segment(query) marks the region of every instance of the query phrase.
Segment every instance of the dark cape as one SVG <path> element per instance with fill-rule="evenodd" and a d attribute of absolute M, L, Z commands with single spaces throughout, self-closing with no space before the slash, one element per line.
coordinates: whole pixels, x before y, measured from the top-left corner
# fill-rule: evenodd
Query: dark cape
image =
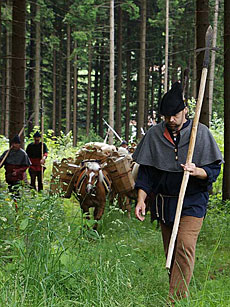
<path fill-rule="evenodd" d="M 27 166 L 31 165 L 31 163 L 27 154 L 24 150 L 20 148 L 19 150 L 10 150 L 10 151 L 5 161 L 4 160 L 4 164 L 20 165 L 24 165 Z M 1 154 L 0 160 L 2 160 L 7 152 L 6 150 L 2 155 Z"/>
<path fill-rule="evenodd" d="M 180 131 L 180 140 L 177 149 L 177 161 L 175 158 L 175 145 L 170 142 L 164 135 L 166 129 L 165 122 L 163 122 L 150 128 L 146 134 L 138 145 L 136 150 L 133 155 L 133 160 L 139 164 L 152 166 L 160 170 L 171 172 L 184 172 L 180 164 L 185 164 L 187 156 L 192 126 L 192 121 L 190 121 L 189 125 Z M 216 143 L 216 142 L 208 128 L 199 122 L 194 152 L 192 162 L 196 164 L 196 166 L 200 167 L 214 163 L 223 163 L 222 155 Z"/>

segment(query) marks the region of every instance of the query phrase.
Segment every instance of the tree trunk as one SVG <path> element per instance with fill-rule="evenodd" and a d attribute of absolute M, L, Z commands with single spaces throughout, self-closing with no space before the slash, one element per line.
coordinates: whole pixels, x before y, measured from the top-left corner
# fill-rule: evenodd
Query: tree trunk
<path fill-rule="evenodd" d="M 12 91 L 11 90 L 10 111 L 10 134 L 9 132 L 10 139 L 14 137 L 20 131 L 24 124 L 25 110 L 25 69 L 26 65 L 25 56 L 25 28 L 26 6 L 26 0 L 13 0 L 13 8 L 12 41 L 12 81 L 11 85 Z M 23 142 L 24 140 L 23 134 L 21 138 Z"/>
<path fill-rule="evenodd" d="M 209 0 L 197 0 L 196 3 L 196 10 L 197 14 L 196 19 L 196 27 L 197 37 L 196 35 L 197 40 L 196 44 L 198 49 L 200 48 L 204 48 L 205 44 L 205 36 L 207 29 L 209 25 Z M 201 113 L 200 118 L 200 122 L 201 122 L 206 125 L 209 126 L 209 112 L 208 95 L 207 86 L 208 88 L 208 83 L 206 83 L 206 88 L 203 101 Z M 199 90 L 200 82 L 202 69 L 203 67 L 203 63 L 204 51 L 203 51 L 198 54 L 197 55 L 196 68 L 197 66 L 197 93 Z"/>
<path fill-rule="evenodd" d="M 74 85 L 73 102 L 73 146 L 76 146 L 77 144 L 77 109 L 78 111 L 77 105 L 77 101 L 78 77 L 78 73 L 77 62 L 78 58 L 77 57 L 77 53 L 75 53 L 74 62 Z M 75 51 L 77 48 L 77 41 L 75 41 L 74 45 Z"/>
<path fill-rule="evenodd" d="M 193 54 L 191 53 L 185 57 L 186 67 L 183 71 L 183 77 L 185 82 L 184 93 L 184 100 L 187 105 L 188 99 L 190 97 L 192 96 L 190 95 L 189 94 L 190 84 L 192 84 L 188 81 L 190 81 L 190 77 L 191 63 L 193 59 Z M 191 41 L 190 37 L 192 37 L 188 30 L 186 33 L 186 47 L 188 51 L 191 45 Z"/>
<path fill-rule="evenodd" d="M 5 135 L 5 71 L 2 71 L 1 76 L 1 82 L 2 86 L 1 95 L 1 130 L 0 134 L 3 135 Z"/>
<path fill-rule="evenodd" d="M 158 77 L 159 75 L 158 83 L 159 81 L 158 86 L 158 105 L 160 104 L 162 93 L 162 65 L 159 65 L 159 74 Z M 161 120 L 161 114 L 159 114 L 159 109 L 157 109 L 157 115 L 156 113 L 157 122 L 160 122 Z M 160 60 L 159 62 L 161 63 L 161 58 L 158 60 Z"/>
<path fill-rule="evenodd" d="M 60 31 L 61 27 L 61 25 L 60 24 L 59 29 L 60 38 L 59 41 L 58 56 L 59 60 L 58 65 L 58 85 L 59 83 L 58 92 L 58 135 L 60 135 L 60 133 L 62 130 L 62 90 L 63 90 L 62 86 L 63 76 L 62 77 L 63 71 L 63 56 L 62 58 L 63 50 L 63 38 L 62 31 Z"/>
<path fill-rule="evenodd" d="M 62 78 L 63 80 L 62 75 L 62 64 L 63 66 L 62 60 L 62 56 L 60 56 L 59 69 L 59 82 L 58 99 L 58 135 L 60 135 L 60 133 L 62 130 Z"/>
<path fill-rule="evenodd" d="M 164 92 L 166 93 L 168 89 L 168 59 L 169 41 L 169 0 L 166 0 L 166 25 L 165 42 L 165 70 L 164 87 Z"/>
<path fill-rule="evenodd" d="M 100 60 L 100 77 L 99 100 L 99 134 L 103 139 L 103 119 L 102 121 L 104 114 L 103 110 L 104 108 L 103 104 L 104 98 L 104 46 L 102 41 L 101 45 Z"/>
<path fill-rule="evenodd" d="M 130 119 L 130 102 L 131 84 L 131 52 L 129 49 L 126 54 L 127 75 L 126 84 L 126 108 L 125 125 L 125 139 L 128 143 L 129 139 Z"/>
<path fill-rule="evenodd" d="M 214 84 L 215 63 L 215 58 L 216 52 L 217 51 L 213 50 L 211 52 L 211 58 L 209 76 L 209 123 L 211 123 L 212 115 L 213 94 Z M 219 4 L 219 0 L 216 0 L 215 5 L 215 9 L 213 27 L 213 40 L 212 47 L 215 48 L 216 46 L 217 35 L 218 17 Z"/>
<path fill-rule="evenodd" d="M 99 73 L 99 45 L 97 41 L 96 43 L 95 49 L 96 53 L 95 68 L 95 72 L 94 89 L 94 96 L 93 113 L 93 125 L 95 133 L 97 133 L 98 113 L 98 91 Z"/>
<path fill-rule="evenodd" d="M 140 39 L 140 50 L 139 71 L 139 84 L 138 101 L 137 128 L 138 126 L 137 134 L 137 138 L 140 139 L 142 138 L 141 130 L 144 126 L 144 116 L 145 110 L 144 112 L 145 106 L 145 70 L 146 50 L 146 5 L 146 0 L 141 0 L 141 18 Z"/>
<path fill-rule="evenodd" d="M 5 135 L 8 139 L 9 135 L 9 125 L 10 109 L 11 89 L 11 67 L 12 63 L 11 48 L 12 48 L 11 43 L 11 26 L 9 22 L 8 21 L 8 26 L 6 30 L 6 94 L 5 113 Z M 9 0 L 7 0 L 7 5 L 10 9 L 11 5 L 11 1 Z"/>
<path fill-rule="evenodd" d="M 110 70 L 109 74 L 110 78 L 109 83 L 109 123 L 112 128 L 114 128 L 114 67 L 115 63 L 114 58 L 114 0 L 110 0 L 110 64 L 109 66 Z M 113 135 L 112 131 L 110 131 L 109 136 L 109 144 L 113 144 Z"/>
<path fill-rule="evenodd" d="M 224 3 L 224 154 L 225 160 L 223 176 L 223 200 L 230 200 L 230 102 L 230 46 L 230 4 L 229 0 L 225 0 Z"/>
<path fill-rule="evenodd" d="M 31 4 L 30 25 L 30 35 L 29 52 L 30 58 L 29 62 L 30 68 L 28 73 L 29 75 L 28 98 L 29 96 L 28 107 L 28 119 L 29 119 L 34 111 L 35 93 L 35 89 L 34 85 L 35 83 L 35 59 L 34 54 L 35 56 L 35 42 L 36 38 L 35 31 L 35 22 L 36 10 L 36 6 L 35 4 Z M 28 131 L 27 135 L 29 136 L 32 131 L 33 131 L 33 127 L 34 119 L 28 123 Z"/>
<path fill-rule="evenodd" d="M 154 107 L 154 87 L 155 89 L 154 80 L 154 63 L 152 63 L 151 78 L 151 91 L 150 106 L 150 113 L 152 118 L 153 118 L 154 110 L 155 112 Z"/>
<path fill-rule="evenodd" d="M 2 56 L 1 48 L 2 46 L 2 3 L 0 0 L 0 59 Z"/>
<path fill-rule="evenodd" d="M 196 51 L 197 45 L 197 32 L 195 29 L 194 34 L 194 45 L 193 62 L 193 78 L 192 93 L 192 97 L 195 99 L 197 99 L 197 55 Z M 195 24 L 197 24 L 196 21 L 197 16 L 195 14 Z"/>
<path fill-rule="evenodd" d="M 35 126 L 39 126 L 40 104 L 40 76 L 41 72 L 40 71 L 41 51 L 41 34 L 40 15 L 40 6 L 37 2 L 36 7 L 36 39 L 35 66 L 35 103 L 34 107 L 35 115 Z"/>
<path fill-rule="evenodd" d="M 5 72 L 1 71 L 0 80 L 2 87 L 1 86 L 0 98 L 1 102 L 0 105 L 1 105 L 0 109 L 1 115 L 1 119 L 0 134 L 3 135 L 4 133 L 4 127 L 3 125 L 5 120 L 4 116 L 5 110 L 5 100 L 3 100 L 4 96 L 2 93 L 5 91 L 5 84 L 3 83 L 4 79 L 4 73 Z M 2 12 L 1 7 L 2 9 L 2 4 L 0 1 L 0 59 L 2 59 L 2 54 L 1 50 L 2 46 Z M 3 68 L 3 60 L 1 60 L 1 65 Z"/>
<path fill-rule="evenodd" d="M 183 96 L 185 104 L 187 105 L 188 98 L 188 94 L 189 78 L 189 68 L 186 68 L 183 73 L 183 83 L 182 81 L 183 87 Z"/>
<path fill-rule="evenodd" d="M 145 82 L 146 86 L 145 91 L 146 95 L 145 96 L 145 104 L 144 121 L 144 130 L 147 131 L 148 127 L 148 123 L 149 107 L 149 89 L 150 75 L 149 68 L 146 72 L 146 78 Z M 149 67 L 149 66 L 148 62 L 146 66 Z"/>
<path fill-rule="evenodd" d="M 177 54 L 177 47 L 178 41 L 177 43 L 176 39 L 172 39 L 172 43 L 173 45 L 172 47 L 173 53 L 171 57 L 171 66 L 172 64 L 171 71 L 171 80 L 173 84 L 175 82 L 178 81 L 178 71 Z"/>
<path fill-rule="evenodd" d="M 91 42 L 89 42 L 88 51 L 89 56 L 88 61 L 88 77 L 87 94 L 87 108 L 86 113 L 87 111 L 86 118 L 86 135 L 88 136 L 90 131 L 91 115 L 91 80 L 92 62 L 92 49 Z"/>
<path fill-rule="evenodd" d="M 70 92 L 71 82 L 70 69 L 71 59 L 70 61 L 71 45 L 71 29 L 69 23 L 67 26 L 67 53 L 66 72 L 66 135 L 70 130 L 70 113 L 71 109 L 70 102 Z"/>
<path fill-rule="evenodd" d="M 57 97 L 56 92 L 57 88 L 56 83 L 56 51 L 54 48 L 53 53 L 53 104 L 52 121 L 52 129 L 55 136 L 56 134 L 56 108 L 57 102 L 56 104 Z"/>
<path fill-rule="evenodd" d="M 118 21 L 117 40 L 117 52 L 118 56 L 117 61 L 117 69 L 116 88 L 116 112 L 115 129 L 119 136 L 120 134 L 121 136 L 121 110 L 122 98 L 121 100 L 122 94 L 122 50 L 123 38 L 122 33 L 123 15 L 121 6 L 119 4 L 118 9 Z"/>

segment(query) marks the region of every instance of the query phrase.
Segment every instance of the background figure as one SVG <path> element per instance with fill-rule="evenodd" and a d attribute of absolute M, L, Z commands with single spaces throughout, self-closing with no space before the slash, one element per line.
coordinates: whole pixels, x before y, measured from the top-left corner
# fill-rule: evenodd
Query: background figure
<path fill-rule="evenodd" d="M 118 149 L 118 153 L 121 155 L 125 155 L 129 154 L 128 145 L 127 141 L 123 140 L 120 145 Z"/>
<path fill-rule="evenodd" d="M 31 178 L 31 185 L 35 190 L 36 188 L 36 179 L 37 177 L 38 187 L 38 191 L 41 191 L 43 188 L 42 175 L 42 171 L 44 172 L 45 169 L 44 164 L 48 154 L 48 150 L 46 145 L 47 144 L 43 143 L 43 157 L 42 154 L 42 150 L 41 135 L 38 131 L 33 135 L 34 138 L 34 142 L 29 144 L 27 147 L 26 151 L 30 159 L 32 164 L 29 169 L 29 173 Z"/>
<path fill-rule="evenodd" d="M 20 148 L 21 144 L 19 136 L 17 135 L 12 139 L 11 144 L 11 148 L 7 157 L 3 164 L 5 168 L 5 178 L 9 188 L 9 191 L 13 193 L 15 196 L 19 196 L 18 187 L 21 181 L 24 181 L 26 177 L 26 170 L 30 165 L 31 163 L 29 158 L 27 154 L 24 150 Z M 0 157 L 0 162 L 4 158 L 8 151 L 7 149 Z"/>

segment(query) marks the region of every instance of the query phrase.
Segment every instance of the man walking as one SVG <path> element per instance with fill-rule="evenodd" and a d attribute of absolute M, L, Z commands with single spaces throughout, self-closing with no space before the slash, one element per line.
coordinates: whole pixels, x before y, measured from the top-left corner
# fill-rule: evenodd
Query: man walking
<path fill-rule="evenodd" d="M 29 169 L 29 173 L 31 178 L 31 185 L 35 190 L 36 188 L 36 179 L 37 177 L 38 187 L 38 191 L 39 191 L 43 190 L 42 173 L 45 169 L 44 165 L 48 154 L 48 150 L 46 145 L 47 144 L 43 143 L 43 157 L 42 154 L 42 150 L 41 135 L 38 131 L 33 135 L 34 139 L 34 142 L 29 144 L 27 147 L 26 151 L 30 159 L 32 164 Z"/>
<path fill-rule="evenodd" d="M 171 236 L 178 198 L 184 170 L 189 171 L 190 176 L 183 204 L 182 213 L 169 276 L 169 295 L 171 302 L 178 299 L 188 296 L 188 287 L 193 273 L 195 258 L 195 251 L 197 239 L 205 216 L 209 196 L 208 192 L 214 182 L 219 174 L 222 161 L 222 156 L 214 139 L 207 127 L 199 123 L 194 154 L 193 159 L 193 163 L 186 164 L 186 160 L 192 125 L 192 120 L 187 118 L 188 110 L 184 103 L 182 95 L 182 91 L 180 83 L 176 82 L 172 87 L 170 91 L 164 95 L 160 105 L 160 114 L 165 116 L 165 121 L 150 128 L 138 146 L 133 156 L 134 160 L 140 164 L 136 186 L 138 193 L 138 200 L 135 212 L 137 218 L 142 221 L 144 220 L 145 210 L 145 200 L 147 196 L 153 193 L 155 197 L 151 207 L 152 213 L 152 217 L 160 221 L 165 255 L 167 256 L 168 248 Z"/>
<path fill-rule="evenodd" d="M 5 160 L 3 164 L 5 168 L 5 176 L 10 192 L 15 192 L 15 194 L 18 194 L 17 188 L 21 181 L 25 180 L 26 174 L 25 175 L 26 170 L 30 165 L 31 163 L 26 152 L 22 149 L 20 148 L 21 146 L 20 138 L 18 135 L 12 139 L 11 144 L 11 148 L 8 153 L 8 151 L 6 151 L 1 155 L 0 160 L 1 161 L 3 160 L 6 154 L 8 154 L 6 159 Z"/>

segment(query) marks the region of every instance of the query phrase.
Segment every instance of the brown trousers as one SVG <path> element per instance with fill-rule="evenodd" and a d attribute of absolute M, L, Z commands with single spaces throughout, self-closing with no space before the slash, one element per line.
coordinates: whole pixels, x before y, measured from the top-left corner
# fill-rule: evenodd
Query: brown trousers
<path fill-rule="evenodd" d="M 170 271 L 169 280 L 170 287 L 169 288 L 169 292 L 170 300 L 174 302 L 174 299 L 180 299 L 188 296 L 188 288 L 193 272 L 195 260 L 195 251 L 197 239 L 203 223 L 203 218 L 199 218 L 191 216 L 183 216 L 180 221 L 179 226 L 177 238 L 175 245 Z M 171 236 L 172 226 L 167 226 L 161 222 L 161 226 L 164 248 L 165 253 L 167 258 L 168 248 Z"/>

